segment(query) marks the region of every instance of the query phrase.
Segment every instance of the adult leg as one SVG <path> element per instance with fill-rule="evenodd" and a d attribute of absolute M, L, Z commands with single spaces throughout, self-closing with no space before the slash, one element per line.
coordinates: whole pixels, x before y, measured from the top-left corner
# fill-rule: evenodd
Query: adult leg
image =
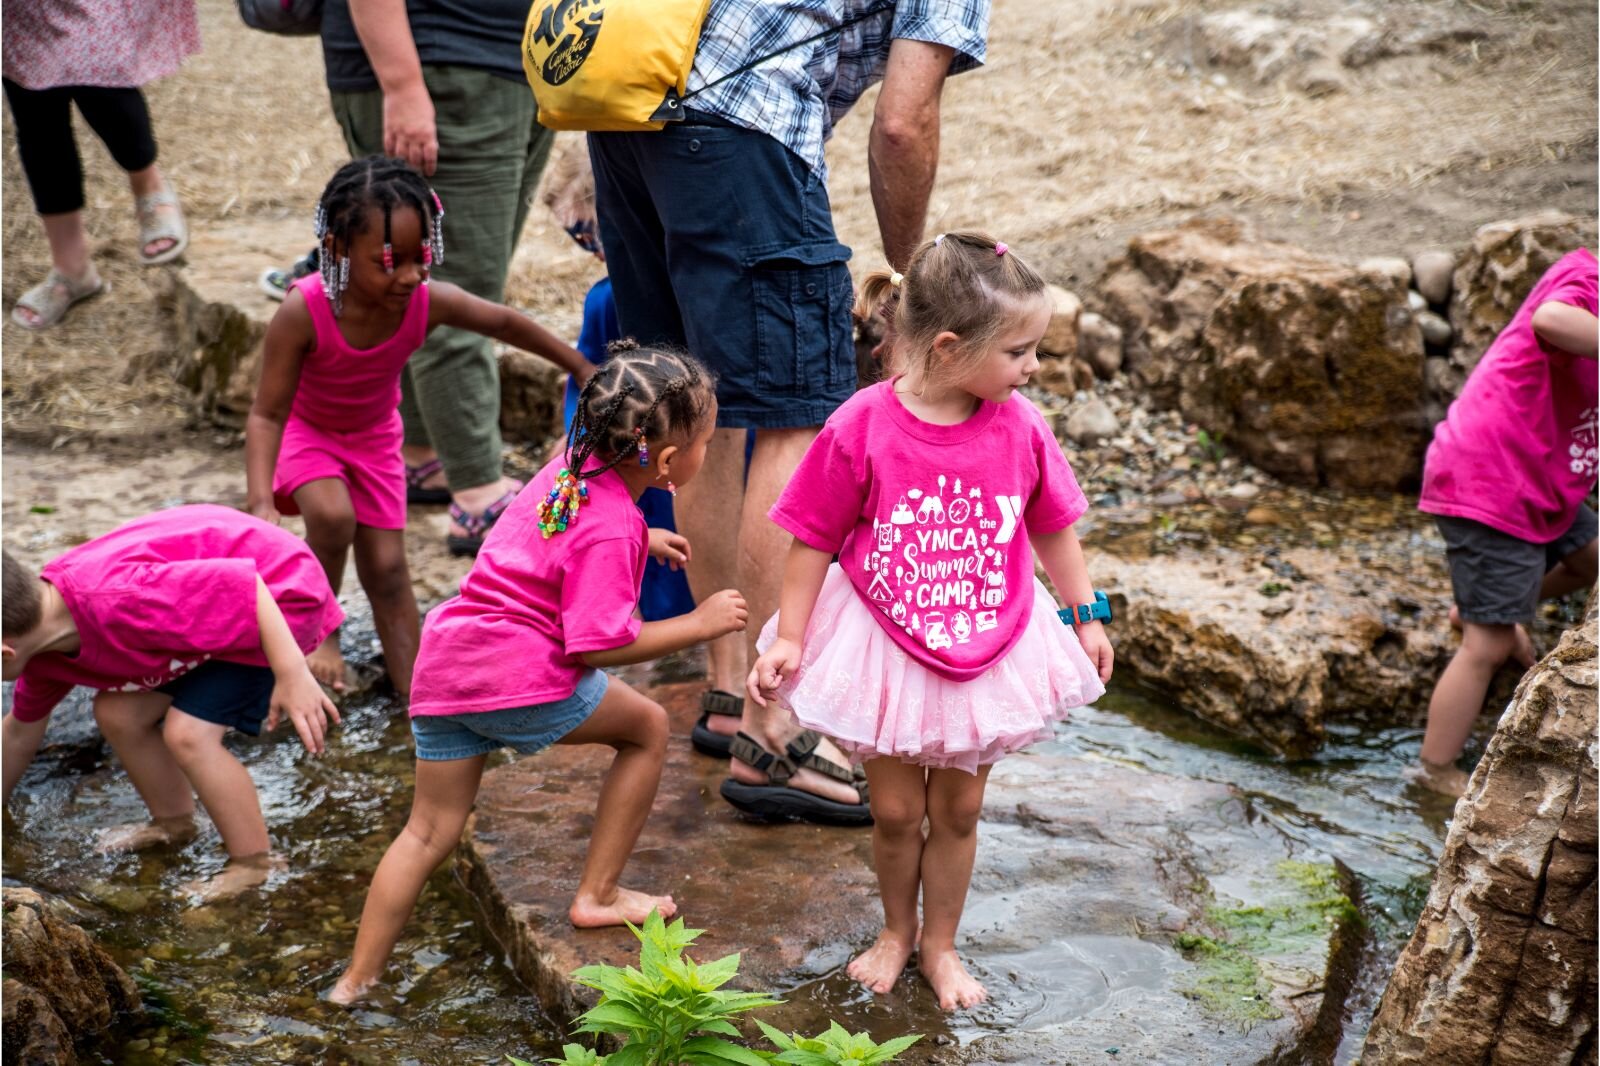
<path fill-rule="evenodd" d="M 619 880 L 653 804 L 664 760 L 669 730 L 664 709 L 623 682 L 612 677 L 600 704 L 586 721 L 558 742 L 562 744 L 606 744 L 617 752 L 601 788 L 587 857 L 569 917 L 576 927 L 620 926 L 625 921 L 640 925 L 653 909 L 670 919 L 677 909 L 671 895 L 655 896 L 621 887 Z"/>
<path fill-rule="evenodd" d="M 1452 765 L 1461 753 L 1482 707 L 1494 675 L 1513 653 L 1516 641 L 1515 627 L 1511 625 L 1485 625 L 1468 621 L 1465 626 L 1462 643 L 1437 683 L 1429 704 L 1425 734 L 1420 753 L 1423 769 L 1422 783 L 1448 794 L 1459 795 L 1465 790 L 1466 775 Z"/>
<path fill-rule="evenodd" d="M 157 149 L 147 104 L 141 90 L 134 88 L 118 88 L 91 86 L 74 86 L 71 91 L 80 113 L 106 146 L 116 163 L 128 174 L 131 190 L 136 199 L 142 199 L 164 191 L 167 187 L 156 161 Z M 176 236 L 162 235 L 151 239 L 142 246 L 142 254 L 148 258 L 169 251 L 180 242 Z M 180 217 L 177 202 L 161 201 L 150 208 L 156 216 Z"/>
<path fill-rule="evenodd" d="M 927 793 L 929 833 L 922 855 L 923 927 L 919 945 L 919 966 L 936 992 L 942 1010 L 966 1009 L 988 998 L 983 986 L 969 974 L 955 951 L 955 938 L 971 879 L 977 844 L 977 830 L 990 766 L 980 767 L 976 775 L 953 769 L 936 769 L 929 772 Z"/>
<path fill-rule="evenodd" d="M 380 862 L 365 901 L 351 963 L 328 996 L 333 1002 L 347 1005 L 366 993 L 379 979 L 430 875 L 455 849 L 476 797 L 486 757 L 480 755 L 462 759 L 416 761 L 415 797 L 407 824 Z"/>
<path fill-rule="evenodd" d="M 874 993 L 890 992 L 907 963 L 918 940 L 917 907 L 924 848 L 923 826 L 927 802 L 927 771 L 922 767 L 893 758 L 875 758 L 864 764 L 871 790 L 874 859 L 884 916 L 884 927 L 872 946 L 848 965 L 847 973 Z"/>
<path fill-rule="evenodd" d="M 106 738 L 149 811 L 150 822 L 109 828 L 100 835 L 98 845 L 104 851 L 132 851 L 191 838 L 194 833 L 194 790 L 162 737 L 162 723 L 171 701 L 165 694 L 148 692 L 130 693 L 103 691 L 96 695 L 93 706 L 96 724 Z"/>
<path fill-rule="evenodd" d="M 694 598 L 698 603 L 736 581 L 739 570 L 739 534 L 745 489 L 745 429 L 718 428 L 707 449 L 705 461 L 695 479 L 679 488 L 673 514 L 680 532 L 691 541 L 694 559 L 685 572 Z M 712 688 L 742 696 L 747 671 L 746 634 L 732 632 L 708 644 Z M 713 714 L 707 728 L 731 734 L 740 727 L 737 718 Z M 762 621 L 752 628 L 758 631 L 766 616 L 752 612 L 752 617 Z"/>
<path fill-rule="evenodd" d="M 355 530 L 355 560 L 358 577 L 372 605 L 374 621 L 391 681 L 402 696 L 409 695 L 420 636 L 419 612 L 408 569 L 403 530 L 378 529 L 358 524 Z"/>
<path fill-rule="evenodd" d="M 340 592 L 347 557 L 356 535 L 357 525 L 348 487 L 338 478 L 321 478 L 307 483 L 294 490 L 293 497 L 305 520 L 307 543 L 323 567 L 335 596 Z M 339 643 L 339 633 L 336 629 L 308 658 L 308 664 L 317 680 L 337 690 L 344 689 L 346 669 Z"/>

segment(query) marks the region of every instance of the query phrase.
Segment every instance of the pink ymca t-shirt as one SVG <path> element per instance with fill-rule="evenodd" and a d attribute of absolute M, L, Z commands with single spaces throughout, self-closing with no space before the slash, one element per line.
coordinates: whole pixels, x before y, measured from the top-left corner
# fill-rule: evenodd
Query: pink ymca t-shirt
<path fill-rule="evenodd" d="M 1532 315 L 1541 304 L 1555 300 L 1597 314 L 1597 261 L 1590 251 L 1582 248 L 1563 257 L 1541 277 L 1510 323 L 1490 346 L 1436 430 L 1427 453 L 1419 508 L 1428 513 L 1472 519 L 1529 542 L 1546 544 L 1561 537 L 1569 528 L 1582 501 L 1596 482 L 1597 363 L 1544 344 L 1532 330 Z"/>
<path fill-rule="evenodd" d="M 459 594 L 428 613 L 421 640 L 410 706 L 411 715 L 447 715 L 523 707 L 571 697 L 581 676 L 590 669 L 577 657 L 582 653 L 607 650 L 633 642 L 642 623 L 634 616 L 647 557 L 648 535 L 644 520 L 621 477 L 612 470 L 584 481 L 590 493 L 569 529 L 544 540 L 539 528 L 537 509 L 567 461 L 562 455 L 543 468 L 523 489 L 491 530 Z"/>
<path fill-rule="evenodd" d="M 815 550 L 838 554 L 841 566 L 886 631 L 915 659 L 950 680 L 971 680 L 1001 659 L 1022 635 L 1033 607 L 1034 557 L 1026 534 L 1058 532 L 1080 518 L 1088 504 L 1060 447 L 1035 406 L 1018 394 L 1001 405 L 985 401 L 967 421 L 949 427 L 922 422 L 902 405 L 888 381 L 858 392 L 830 417 L 769 515 L 778 525 Z"/>
<path fill-rule="evenodd" d="M 16 683 L 12 711 L 21 722 L 44 718 L 76 684 L 102 690 L 145 691 L 159 687 L 210 659 L 266 667 L 257 620 L 256 576 L 265 582 L 303 653 L 313 651 L 344 619 L 322 568 L 307 545 L 291 533 L 242 512 L 209 504 L 173 508 L 140 518 L 61 555 L 43 568 L 40 577 L 59 591 L 79 631 L 80 649 L 74 656 L 53 652 L 32 656 Z"/>

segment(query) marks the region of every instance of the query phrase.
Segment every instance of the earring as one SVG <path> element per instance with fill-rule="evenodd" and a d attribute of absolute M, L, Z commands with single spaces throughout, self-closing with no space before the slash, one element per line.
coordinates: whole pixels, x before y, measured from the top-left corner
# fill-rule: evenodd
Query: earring
<path fill-rule="evenodd" d="M 676 498 L 677 494 L 676 485 L 669 479 L 666 487 L 671 497 Z"/>

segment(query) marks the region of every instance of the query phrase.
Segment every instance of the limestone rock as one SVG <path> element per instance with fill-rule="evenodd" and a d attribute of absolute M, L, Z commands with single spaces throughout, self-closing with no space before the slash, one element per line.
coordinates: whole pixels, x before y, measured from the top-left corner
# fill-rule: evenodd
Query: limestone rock
<path fill-rule="evenodd" d="M 1443 621 L 1451 604 L 1442 560 L 1419 547 L 1414 554 L 1382 559 L 1361 557 L 1352 549 L 1284 548 L 1271 558 L 1218 546 L 1203 554 L 1188 552 L 1136 560 L 1099 552 L 1088 563 L 1097 585 L 1107 589 L 1116 621 L 1113 632 L 1119 672 L 1167 694 L 1192 714 L 1274 752 L 1296 758 L 1313 754 L 1324 742 L 1327 721 L 1371 715 L 1389 721 L 1421 720 L 1435 679 L 1454 650 Z"/>
<path fill-rule="evenodd" d="M 1099 1062 L 1108 1046 L 1121 1046 L 1128 1062 L 1317 1061 L 1330 1053 L 1360 945 L 1339 898 L 1346 880 L 1254 813 L 1249 800 L 1227 785 L 1165 776 L 1113 763 L 1036 751 L 1004 761 L 992 774 L 985 799 L 983 841 L 964 919 L 962 949 L 984 973 L 996 1010 L 1016 1023 L 959 1048 L 924 1040 L 910 1060 L 924 1064 Z M 741 951 L 740 988 L 772 989 L 808 984 L 808 992 L 759 1016 L 782 1030 L 821 1031 L 858 992 L 832 973 L 872 941 L 881 923 L 868 831 L 801 825 L 776 828 L 744 822 L 715 794 L 727 766 L 694 755 L 679 737 L 669 747 L 660 791 L 628 868 L 630 886 L 671 893 L 693 927 L 706 929 L 693 954 L 700 962 Z M 594 993 L 569 979 L 578 964 L 632 962 L 638 945 L 626 930 L 574 930 L 565 916 L 592 825 L 593 804 L 610 752 L 561 747 L 489 771 L 463 842 L 461 868 L 511 964 L 560 1025 L 593 1003 Z M 1285 906 L 1318 912 L 1311 936 L 1256 942 L 1230 934 L 1226 913 L 1254 914 Z M 1175 941 L 1183 935 L 1223 944 L 1236 975 L 1219 995 L 1200 956 L 1183 957 Z M 894 996 L 913 1030 L 939 1015 L 926 986 L 910 971 Z M 695 720 L 700 683 L 654 688 L 680 735 Z M 1308 895 L 1304 873 L 1325 870 L 1323 889 Z"/>
<path fill-rule="evenodd" d="M 1105 401 L 1095 398 L 1071 410 L 1065 420 L 1064 433 L 1078 445 L 1092 444 L 1115 434 L 1119 428 L 1118 418 Z"/>
<path fill-rule="evenodd" d="M 1418 253 L 1412 260 L 1415 288 L 1430 304 L 1443 306 L 1449 298 L 1453 273 L 1455 269 L 1455 255 L 1448 251 L 1439 249 L 1432 249 Z"/>
<path fill-rule="evenodd" d="M 515 348 L 497 346 L 501 396 L 501 429 L 507 439 L 538 442 L 565 432 L 561 423 L 565 374 L 547 360 Z"/>
<path fill-rule="evenodd" d="M 1040 353 L 1063 357 L 1071 357 L 1078 354 L 1079 344 L 1079 322 L 1082 311 L 1082 302 L 1074 293 L 1054 284 L 1047 286 L 1047 293 L 1052 305 L 1052 315 L 1045 334 L 1038 345 Z"/>
<path fill-rule="evenodd" d="M 1179 409 L 1187 419 L 1226 439 L 1243 457 L 1285 480 L 1350 489 L 1395 489 L 1418 481 L 1427 428 L 1422 392 L 1422 341 L 1406 301 L 1406 285 L 1396 276 L 1366 271 L 1288 245 L 1250 240 L 1242 225 L 1206 218 L 1172 230 L 1144 234 L 1131 241 L 1126 257 L 1111 265 L 1102 287 L 1109 316 L 1123 327 L 1129 368 L 1158 404 Z"/>
<path fill-rule="evenodd" d="M 5 887 L 3 893 L 3 939 L 5 966 L 4 1062 L 73 1062 L 72 1040 L 90 1040 L 109 1029 L 123 1017 L 143 1010 L 136 985 L 83 930 L 55 916 L 46 900 L 32 889 Z"/>
<path fill-rule="evenodd" d="M 1592 1060 L 1596 1025 L 1596 878 L 1597 818 L 1595 598 L 1583 625 L 1567 632 L 1556 648 L 1522 682 L 1456 810 L 1432 889 L 1415 931 L 1398 962 L 1366 1040 L 1363 1063 L 1383 1065 L 1508 1062 L 1547 1064 Z"/>
<path fill-rule="evenodd" d="M 1381 278 L 1397 281 L 1402 285 L 1410 285 L 1412 280 L 1412 269 L 1409 263 L 1402 258 L 1391 256 L 1376 256 L 1359 261 L 1355 267 L 1359 273 L 1376 275 Z"/>
<path fill-rule="evenodd" d="M 1077 357 L 1053 357 L 1045 356 L 1040 359 L 1040 366 L 1031 379 L 1031 384 L 1054 394 L 1070 398 L 1093 387 L 1095 377 L 1094 372 L 1088 363 Z"/>
<path fill-rule="evenodd" d="M 1480 228 L 1454 273 L 1450 317 L 1458 339 L 1455 361 L 1469 375 L 1494 338 L 1509 322 L 1540 276 L 1561 257 L 1581 246 L 1595 246 L 1597 229 L 1595 219 L 1549 211 L 1521 218 L 1493 223 Z"/>
<path fill-rule="evenodd" d="M 1116 376 L 1121 368 L 1123 360 L 1123 331 L 1116 325 L 1097 313 L 1084 312 L 1079 319 L 1079 356 L 1089 364 L 1099 378 L 1108 380 Z"/>

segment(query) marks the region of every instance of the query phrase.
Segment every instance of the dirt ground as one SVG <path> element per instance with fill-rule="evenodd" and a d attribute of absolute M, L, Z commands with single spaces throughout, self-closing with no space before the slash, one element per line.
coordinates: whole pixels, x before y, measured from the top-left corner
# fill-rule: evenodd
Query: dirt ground
<path fill-rule="evenodd" d="M 1551 207 L 1590 213 L 1596 204 L 1596 10 L 1589 2 L 1269 0 L 1239 10 L 1244 46 L 1216 26 L 1220 4 L 1182 0 L 1000 0 L 993 11 L 988 65 L 950 81 L 944 95 L 941 165 L 928 231 L 976 225 L 1001 235 L 1062 283 L 1085 292 L 1130 236 L 1207 210 L 1248 217 L 1265 235 L 1339 255 L 1405 254 L 1429 245 L 1459 246 L 1484 222 Z M 225 0 L 200 0 L 205 51 L 148 91 L 166 170 L 185 198 L 192 225 L 304 217 L 305 245 L 281 249 L 284 264 L 309 247 L 311 206 L 345 151 L 328 109 L 318 43 L 248 31 Z M 169 378 L 151 272 L 136 265 L 132 208 L 124 180 L 93 136 L 79 129 L 88 175 L 88 221 L 111 293 L 77 309 L 61 328 L 41 336 L 3 325 L 4 426 L 43 441 L 157 439 L 188 424 L 186 397 Z M 555 327 L 575 332 L 583 292 L 601 270 L 536 205 L 519 247 L 507 297 Z M 832 196 L 841 237 L 855 248 L 854 270 L 872 269 L 880 255 L 865 160 L 873 94 L 840 125 L 830 150 Z M 21 175 L 8 115 L 4 127 L 4 310 L 48 269 L 48 254 Z M 1343 52 L 1331 79 L 1315 77 Z"/>

